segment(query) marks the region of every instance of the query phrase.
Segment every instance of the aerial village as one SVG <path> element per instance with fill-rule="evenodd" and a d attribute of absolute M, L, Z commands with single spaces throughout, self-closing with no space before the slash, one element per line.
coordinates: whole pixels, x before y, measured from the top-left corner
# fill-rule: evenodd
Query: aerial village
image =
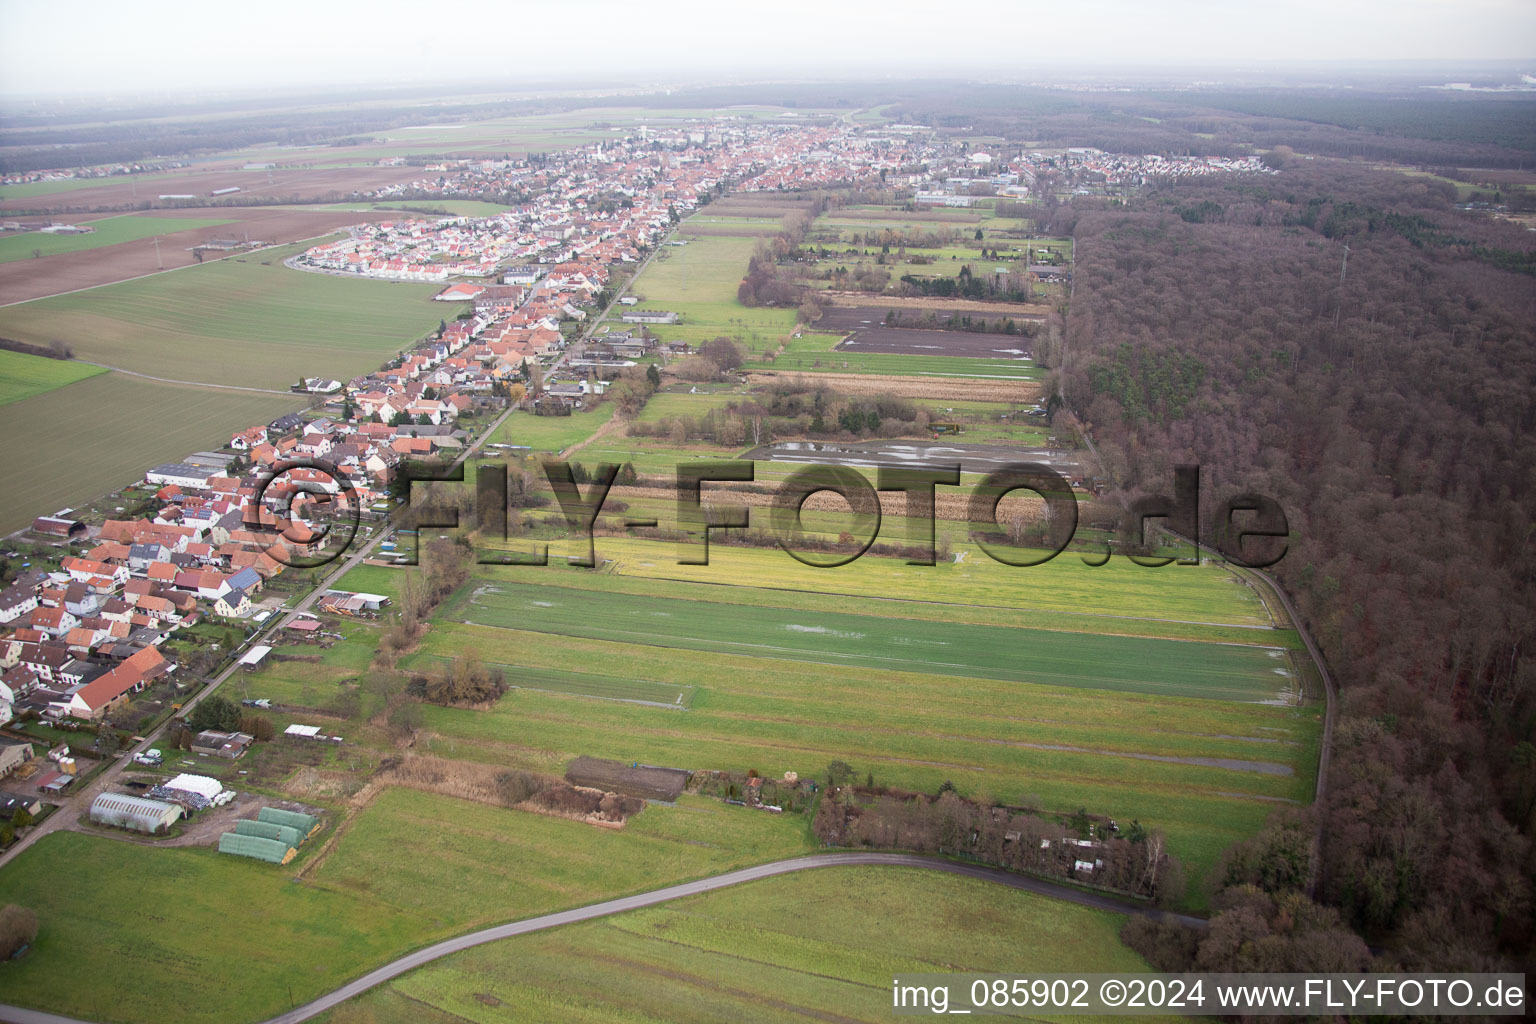
<path fill-rule="evenodd" d="M 373 197 L 518 198 L 510 210 L 492 217 L 413 217 L 360 225 L 287 261 L 294 270 L 444 284 L 435 298 L 451 311 L 437 331 L 383 367 L 346 381 L 302 377 L 293 389 L 312 398 L 312 407 L 219 439 L 219 447 L 147 471 L 138 516 L 88 523 L 63 512 L 36 518 L 28 535 L 72 552 L 45 569 L 29 565 L 0 592 L 0 728 L 20 717 L 51 732 L 129 721 L 147 732 L 181 709 L 231 657 L 259 658 L 265 647 L 239 651 L 267 625 L 308 634 L 321 630 L 318 616 L 293 614 L 287 587 L 263 594 L 321 534 L 293 501 L 299 491 L 337 493 L 343 488 L 327 473 L 291 463 L 320 460 L 343 475 L 361 512 L 381 519 L 390 509 L 390 486 L 407 460 L 455 460 L 496 413 L 511 405 L 554 416 L 580 408 L 618 372 L 657 345 L 646 326 L 674 322 L 676 313 L 638 308 L 627 295 L 619 317 L 627 328 L 586 338 L 583 324 L 609 307 L 618 274 L 630 275 L 682 218 L 724 191 L 797 190 L 877 180 L 916 188 L 916 202 L 966 206 L 977 185 L 996 195 L 1023 194 L 1041 178 L 1054 174 L 1066 190 L 1134 184 L 1154 174 L 1197 174 L 1231 169 L 1205 159 L 1111 158 L 1090 150 L 1006 160 L 938 145 L 917 125 L 866 132 L 847 125 L 807 127 L 722 120 L 697 129 L 638 130 L 628 138 L 520 160 L 457 161 L 426 166 L 429 177 L 379 190 Z M 184 774 L 145 796 L 104 792 L 91 817 L 149 831 L 222 800 L 218 781 Z M 0 739 L 0 777 L 14 774 L 28 783 L 23 802 L 65 794 L 81 770 L 65 741 L 49 746 L 46 761 L 12 729 Z M 234 625 L 242 642 L 191 669 L 171 655 L 177 635 L 206 622 Z M 208 756 L 240 757 L 254 737 L 229 727 L 196 732 L 190 749 Z M 272 823 L 247 823 L 220 843 L 231 852 L 278 857 Z M 331 590 L 319 598 L 319 612 L 374 615 L 387 598 Z M 559 372 L 576 340 L 586 340 L 580 359 Z M 293 726 L 304 739 L 330 739 L 313 726 Z M 90 754 L 104 769 L 112 754 L 97 749 Z"/>

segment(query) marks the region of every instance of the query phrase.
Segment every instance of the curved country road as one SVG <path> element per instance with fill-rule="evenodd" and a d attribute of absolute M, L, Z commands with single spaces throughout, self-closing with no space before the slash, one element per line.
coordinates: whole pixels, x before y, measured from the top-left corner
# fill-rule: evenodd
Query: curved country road
<path fill-rule="evenodd" d="M 634 895 L 491 927 L 440 942 L 402 957 L 302 1006 L 269 1019 L 261 1024 L 299 1024 L 397 976 L 441 958 L 481 944 L 630 911 L 747 882 L 821 867 L 883 865 L 926 869 L 987 881 L 1100 910 L 1141 915 L 1203 928 L 1204 919 L 1169 913 L 1105 895 L 991 868 L 911 854 L 868 852 L 844 852 L 812 855 L 768 863 Z M 0 1005 L 0 1018 L 11 1024 L 90 1024 L 71 1018 L 19 1007 Z"/>

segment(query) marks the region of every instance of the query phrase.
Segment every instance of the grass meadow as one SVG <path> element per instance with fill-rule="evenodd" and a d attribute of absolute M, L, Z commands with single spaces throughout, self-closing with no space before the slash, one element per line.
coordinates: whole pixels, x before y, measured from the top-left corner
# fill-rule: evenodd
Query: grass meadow
<path fill-rule="evenodd" d="M 484 1024 L 512 1020 L 556 1020 L 578 1024 L 661 1021 L 689 1024 L 728 1020 L 751 1024 L 798 1021 L 835 1009 L 837 1021 L 888 1021 L 891 1013 L 890 979 L 894 972 L 1015 971 L 1148 971 L 1148 965 L 1117 940 L 1121 916 L 1060 903 L 983 882 L 903 868 L 837 867 L 760 881 L 552 931 L 518 937 L 471 950 L 411 972 L 333 1013 L 330 1024 L 342 1024 L 360 1011 L 377 1024 Z"/>
<path fill-rule="evenodd" d="M 102 368 L 72 361 L 55 359 L 7 350 L 0 349 L 0 406 L 23 400 L 105 372 Z"/>
<path fill-rule="evenodd" d="M 651 806 L 620 831 L 392 788 L 354 819 L 333 853 L 301 882 L 294 875 L 317 855 L 320 839 L 310 841 L 298 861 L 282 867 L 220 854 L 210 847 L 157 848 L 69 832 L 48 835 L 0 874 L 0 901 L 30 905 L 40 916 L 39 937 L 30 955 L 0 971 L 0 1000 L 98 1021 L 224 1023 L 262 1019 L 312 998 L 414 948 L 470 929 L 807 852 L 804 823 L 689 797 L 675 807 Z M 58 885 L 60 864 L 91 884 Z"/>

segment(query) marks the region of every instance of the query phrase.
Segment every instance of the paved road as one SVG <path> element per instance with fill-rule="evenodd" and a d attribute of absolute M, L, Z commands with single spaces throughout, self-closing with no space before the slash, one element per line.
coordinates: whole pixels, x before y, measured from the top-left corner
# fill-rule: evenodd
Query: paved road
<path fill-rule="evenodd" d="M 628 292 L 631 284 L 636 281 L 673 237 L 680 226 L 670 230 L 654 247 L 627 280 L 624 287 L 615 293 L 606 307 L 594 317 L 591 324 L 581 335 L 567 346 L 550 366 L 543 377 L 546 383 L 567 359 L 577 354 L 579 349 L 590 341 L 602 323 Z"/>
<path fill-rule="evenodd" d="M 651 891 L 487 928 L 431 945 L 393 961 L 317 999 L 272 1018 L 262 1024 L 300 1024 L 376 986 L 433 961 L 482 944 L 655 905 L 748 882 L 816 868 L 846 866 L 893 866 L 924 869 L 982 880 L 1095 909 L 1146 916 L 1204 928 L 1204 919 L 1168 913 L 1130 902 L 992 868 L 907 854 L 870 852 L 843 852 L 812 855 L 764 864 Z M 75 1019 L 12 1006 L 0 1005 L 0 1018 L 12 1024 L 89 1024 Z"/>
<path fill-rule="evenodd" d="M 133 756 L 156 745 L 160 738 L 178 719 L 173 717 L 149 734 L 144 741 L 121 752 L 117 763 L 109 767 L 84 787 L 64 797 L 58 809 L 0 855 L 0 869 L 46 835 L 56 831 L 78 829 L 78 819 L 95 797 L 115 783 L 125 768 L 131 765 Z M 382 528 L 341 562 L 294 607 L 283 613 L 274 615 L 234 652 L 235 659 L 184 705 L 182 715 L 187 714 L 239 670 L 238 655 L 272 634 L 312 607 L 315 602 L 343 576 L 362 562 L 391 531 Z M 474 454 L 511 413 L 510 407 L 487 427 L 455 460 L 454 465 L 462 463 Z"/>

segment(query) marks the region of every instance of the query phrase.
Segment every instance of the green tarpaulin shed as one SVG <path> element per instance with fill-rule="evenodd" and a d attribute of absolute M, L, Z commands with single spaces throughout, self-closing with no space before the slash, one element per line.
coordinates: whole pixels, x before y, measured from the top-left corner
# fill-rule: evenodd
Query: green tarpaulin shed
<path fill-rule="evenodd" d="M 276 864 L 287 864 L 295 855 L 294 849 L 286 844 L 277 840 L 231 833 L 226 833 L 220 836 L 219 852 L 248 857 Z"/>
<path fill-rule="evenodd" d="M 240 820 L 235 823 L 235 832 L 240 835 L 258 837 L 282 842 L 292 848 L 297 848 L 306 837 L 296 829 L 289 826 L 274 824 L 257 820 Z"/>
<path fill-rule="evenodd" d="M 285 810 L 273 807 L 263 807 L 258 811 L 257 820 L 273 824 L 296 828 L 302 836 L 306 838 L 314 833 L 320 826 L 319 818 L 299 812 Z"/>

